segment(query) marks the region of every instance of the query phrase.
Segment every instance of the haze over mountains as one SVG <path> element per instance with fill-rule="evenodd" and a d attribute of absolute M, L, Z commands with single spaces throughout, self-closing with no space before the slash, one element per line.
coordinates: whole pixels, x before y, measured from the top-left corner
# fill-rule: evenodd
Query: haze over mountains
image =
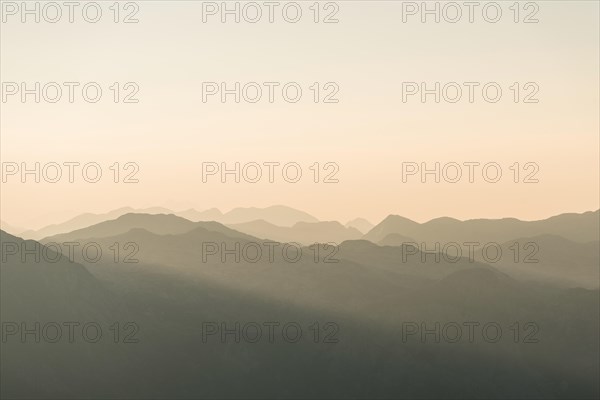
<path fill-rule="evenodd" d="M 336 221 L 320 222 L 299 222 L 290 227 L 282 227 L 271 224 L 263 220 L 249 222 L 238 224 L 228 224 L 228 226 L 239 231 L 244 232 L 259 238 L 276 240 L 282 242 L 295 242 L 306 245 L 314 243 L 323 243 L 332 242 L 337 244 L 347 240 L 360 239 L 363 235 L 358 229 L 351 227 L 345 227 Z"/>
<path fill-rule="evenodd" d="M 50 225 L 36 231 L 28 230 L 19 233 L 24 237 L 34 239 L 40 239 L 62 233 L 66 233 L 83 228 L 108 220 L 114 219 L 129 213 L 154 214 L 174 214 L 195 222 L 200 221 L 215 221 L 227 224 L 236 224 L 262 220 L 278 226 L 292 226 L 299 222 L 319 222 L 316 218 L 304 212 L 283 206 L 273 206 L 265 208 L 236 208 L 224 214 L 215 208 L 200 212 L 191 208 L 177 213 L 162 207 L 155 207 L 143 209 L 134 209 L 130 207 L 123 207 L 104 214 L 94 214 L 88 213 L 80 215 L 62 223 Z M 7 224 L 7 232 L 12 228 Z"/>
<path fill-rule="evenodd" d="M 372 223 L 363 218 L 356 218 L 346 223 L 345 226 L 348 228 L 354 228 L 358 230 L 364 234 L 371 230 L 374 226 Z"/>
<path fill-rule="evenodd" d="M 194 222 L 203 221 L 214 221 L 237 228 L 242 231 L 247 228 L 248 234 L 273 238 L 277 236 L 294 238 L 309 234 L 331 233 L 326 234 L 329 241 L 340 242 L 344 240 L 362 238 L 377 243 L 399 245 L 406 241 L 429 242 L 467 242 L 475 240 L 502 243 L 517 237 L 528 237 L 547 234 L 558 235 L 570 240 L 581 242 L 600 241 L 598 222 L 600 218 L 600 210 L 592 211 L 580 214 L 571 213 L 558 215 L 540 221 L 522 221 L 514 218 L 494 219 L 477 219 L 462 221 L 447 217 L 439 218 L 423 223 L 419 223 L 398 215 L 390 215 L 375 226 L 360 217 L 342 225 L 334 221 L 322 221 L 302 211 L 283 206 L 272 206 L 265 208 L 236 208 L 224 214 L 215 208 L 200 212 L 192 209 L 176 212 L 160 207 L 137 209 L 125 207 L 103 214 L 82 214 L 63 223 L 51 225 L 36 231 L 18 229 L 2 221 L 6 231 L 15 233 L 19 231 L 21 236 L 33 239 L 39 239 L 84 228 L 131 213 L 144 214 L 173 214 Z M 314 237 L 310 242 L 324 241 Z M 320 222 L 327 222 L 320 225 L 312 225 Z M 357 231 L 365 235 L 358 236 Z"/>
<path fill-rule="evenodd" d="M 565 214 L 542 221 L 492 220 L 461 221 L 446 219 L 421 224 L 391 216 L 365 234 L 336 222 L 298 221 L 290 226 L 278 226 L 263 220 L 226 224 L 215 221 L 193 221 L 171 213 L 127 213 L 37 241 L 25 240 L 2 231 L 1 301 L 2 323 L 25 322 L 30 329 L 36 322 L 95 321 L 104 328 L 105 339 L 94 345 L 80 340 L 76 343 L 20 342 L 18 334 L 9 335 L 1 353 L 1 393 L 3 397 L 86 398 L 103 392 L 103 397 L 153 398 L 324 398 L 598 398 L 599 361 L 599 245 L 592 222 L 599 213 Z M 501 240 L 498 244 L 504 256 L 494 262 L 478 248 L 472 258 L 468 253 L 437 253 L 428 246 L 423 252 L 411 242 L 426 240 Z M 302 327 L 303 335 L 295 344 L 281 339 L 280 331 L 270 344 L 266 329 L 258 342 L 245 341 L 244 330 L 236 341 L 235 325 L 272 323 L 283 325 L 293 322 Z M 113 342 L 113 323 L 135 323 L 135 343 Z M 497 342 L 487 340 L 480 330 L 491 323 L 503 330 Z M 96 257 L 80 250 L 86 243 L 102 250 Z M 79 244 L 72 253 L 55 253 L 68 242 Z M 457 325 L 463 328 L 458 341 L 447 340 Z M 206 323 L 216 324 L 217 331 L 206 339 Z M 224 322 L 233 333 L 221 337 L 220 324 Z M 315 341 L 314 324 L 319 323 L 320 337 Z M 475 324 L 472 342 L 466 325 Z M 406 324 L 417 331 L 406 337 Z M 335 245 L 318 244 L 331 239 L 339 240 Z M 253 210 L 249 217 L 270 213 Z M 535 242 L 536 251 L 523 247 Z M 302 245 L 285 245 L 293 239 Z M 538 263 L 523 262 L 534 256 Z M 515 259 L 514 242 L 520 250 Z M 33 378 L 37 385 L 25 385 Z"/>
<path fill-rule="evenodd" d="M 0 241 L 3 245 L 1 277 L 2 317 L 4 321 L 23 318 L 27 320 L 51 320 L 59 316 L 68 316 L 73 319 L 89 316 L 85 304 L 94 303 L 98 308 L 98 313 L 102 313 L 101 308 L 106 306 L 109 298 L 103 291 L 100 284 L 94 277 L 83 265 L 75 263 L 64 255 L 56 252 L 50 248 L 45 248 L 35 241 L 21 239 L 0 230 Z M 36 249 L 24 262 L 21 251 L 11 254 L 14 246 L 31 250 Z M 77 298 L 78 302 L 72 302 L 73 298 Z M 43 252 L 45 257 L 40 257 Z"/>
<path fill-rule="evenodd" d="M 521 280 L 537 281 L 567 287 L 598 288 L 600 284 L 600 241 L 593 241 L 581 243 L 569 240 L 557 235 L 548 234 L 524 238 L 516 238 L 499 246 L 502 257 L 492 264 L 497 268 Z M 477 260 L 485 262 L 482 249 L 475 255 Z"/>
<path fill-rule="evenodd" d="M 528 237 L 549 234 L 558 235 L 570 240 L 582 242 L 600 241 L 600 210 L 579 214 L 571 213 L 554 216 L 547 219 L 536 221 L 523 221 L 513 218 L 495 219 L 477 219 L 462 221 L 448 217 L 438 218 L 421 224 L 396 215 L 390 215 L 365 235 L 364 238 L 376 243 L 385 239 L 388 234 L 401 234 L 413 238 L 417 241 L 432 242 L 467 242 L 476 240 L 484 242 L 505 242 L 516 237 Z"/>
<path fill-rule="evenodd" d="M 144 209 L 140 209 L 136 210 L 130 207 L 123 207 L 104 214 L 99 214 L 87 213 L 79 215 L 62 223 L 54 224 L 45 227 L 36 231 L 30 230 L 24 231 L 20 234 L 24 237 L 38 240 L 44 237 L 50 236 L 61 233 L 69 232 L 106 221 L 120 217 L 122 215 L 135 212 L 153 214 L 158 214 L 171 213 L 171 211 L 164 208 L 159 207 Z"/>
<path fill-rule="evenodd" d="M 0 137 L 0 400 L 600 400 L 600 0 L 592 1 L 347 1 L 36 1 L 0 0 Z"/>
<path fill-rule="evenodd" d="M 265 220 L 226 224 L 214 221 L 201 221 L 195 222 L 177 215 L 161 213 L 169 210 L 158 208 L 145 209 L 146 213 L 125 213 L 131 208 L 122 208 L 103 215 L 84 214 L 65 223 L 51 226 L 34 233 L 23 232 L 23 237 L 29 234 L 38 235 L 95 222 L 84 227 L 42 238 L 43 243 L 56 242 L 60 243 L 85 239 L 115 238 L 132 230 L 142 230 L 159 235 L 181 235 L 197 230 L 224 234 L 231 238 L 257 242 L 270 241 L 285 243 L 297 243 L 303 246 L 310 246 L 316 243 L 329 243 L 337 247 L 347 241 L 365 240 L 383 246 L 404 248 L 404 252 L 391 257 L 397 261 L 402 254 L 410 254 L 414 246 L 425 252 L 449 252 L 448 259 L 459 251 L 461 256 L 468 257 L 496 266 L 513 277 L 543 282 L 564 287 L 576 287 L 597 288 L 599 274 L 598 261 L 599 234 L 598 229 L 599 211 L 576 214 L 565 214 L 538 221 L 522 221 L 510 218 L 497 220 L 484 219 L 461 221 L 450 218 L 440 218 L 421 224 L 399 216 L 389 216 L 364 235 L 358 229 L 342 225 L 336 221 L 321 222 L 305 213 L 285 207 L 276 206 L 263 209 L 250 208 L 232 210 L 227 218 L 216 209 L 203 213 L 193 213 L 188 210 L 186 214 L 221 216 L 221 220 L 235 221 L 264 216 L 283 224 L 276 225 Z M 499 259 L 491 261 L 481 253 L 484 246 L 498 248 L 501 253 Z M 295 222 L 291 227 L 282 225 L 302 218 L 311 222 Z M 364 228 L 367 222 L 357 219 L 358 223 Z M 365 252 L 366 259 L 375 255 Z M 344 249 L 347 245 L 338 247 Z"/>
<path fill-rule="evenodd" d="M 67 233 L 51 236 L 42 240 L 42 242 L 50 242 L 48 241 L 62 242 L 79 239 L 100 238 L 119 235 L 127 232 L 133 229 L 140 229 L 164 235 L 185 233 L 193 230 L 196 228 L 209 226 L 216 230 L 223 230 L 228 232 L 232 232 L 234 237 L 248 237 L 248 235 L 231 230 L 223 225 L 213 221 L 201 222 L 193 222 L 181 217 L 170 214 L 125 214 L 113 220 L 106 221 L 84 228 Z"/>
<path fill-rule="evenodd" d="M 388 217 L 363 236 L 357 229 L 345 227 L 336 222 L 299 222 L 290 227 L 277 226 L 263 220 L 227 225 L 213 221 L 194 222 L 172 214 L 128 214 L 71 232 L 45 237 L 43 243 L 102 239 L 108 247 L 110 241 L 142 242 L 135 234 L 175 235 L 173 241 L 181 240 L 188 247 L 194 247 L 194 241 L 187 238 L 189 233 L 197 239 L 199 232 L 205 232 L 204 241 L 210 241 L 210 234 L 221 234 L 240 243 L 263 243 L 269 241 L 284 243 L 295 243 L 309 247 L 317 243 L 329 243 L 342 253 L 364 241 L 359 247 L 364 250 L 364 255 L 355 254 L 364 263 L 375 260 L 386 264 L 385 259 L 379 259 L 376 255 L 381 246 L 400 249 L 380 250 L 384 253 L 391 252 L 387 259 L 392 260 L 392 265 L 401 265 L 409 258 L 416 260 L 421 253 L 427 262 L 433 257 L 429 253 L 439 252 L 448 262 L 455 257 L 481 261 L 494 266 L 514 277 L 567 287 L 597 288 L 599 275 L 598 230 L 593 221 L 599 216 L 597 211 L 580 214 L 565 214 L 545 220 L 528 222 L 513 219 L 460 221 L 448 218 L 435 220 L 421 224 L 396 216 Z M 155 237 L 152 245 L 147 245 L 160 258 L 171 252 L 155 250 L 163 247 L 162 238 Z M 393 230 L 409 231 L 411 238 Z M 178 258 L 177 251 L 168 257 Z M 547 234 L 541 233 L 545 229 L 553 233 Z M 493 259 L 499 250 L 498 259 Z M 574 237 L 580 241 L 565 238 Z M 418 248 L 419 254 L 413 254 Z"/>

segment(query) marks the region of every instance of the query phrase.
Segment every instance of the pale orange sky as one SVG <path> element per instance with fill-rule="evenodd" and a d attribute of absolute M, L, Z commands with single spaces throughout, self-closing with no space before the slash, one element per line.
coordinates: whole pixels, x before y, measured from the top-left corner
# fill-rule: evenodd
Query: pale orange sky
<path fill-rule="evenodd" d="M 390 213 L 421 221 L 445 215 L 462 219 L 512 216 L 524 219 L 538 219 L 565 212 L 580 212 L 599 209 L 599 10 L 597 2 L 539 1 L 538 24 L 515 24 L 508 13 L 499 22 L 419 23 L 416 18 L 403 25 L 400 2 L 339 2 L 338 24 L 314 24 L 309 13 L 297 24 L 284 23 L 202 23 L 201 2 L 142 1 L 137 24 L 113 24 L 108 17 L 97 23 L 21 23 L 15 18 L 1 24 L 1 82 L 96 81 L 106 90 L 100 103 L 23 103 L 13 99 L 1 104 L 1 162 L 98 162 L 106 175 L 114 162 L 139 164 L 139 184 L 113 184 L 108 177 L 99 183 L 22 183 L 14 177 L 1 185 L 1 216 L 4 221 L 29 228 L 50 223 L 85 212 L 104 212 L 123 206 L 144 207 L 166 205 L 175 209 L 216 207 L 224 211 L 235 207 L 283 204 L 309 212 L 320 219 L 345 221 L 362 216 L 376 223 Z M 297 104 L 276 103 L 238 104 L 201 101 L 202 81 L 226 82 L 299 82 L 306 91 Z M 295 185 L 278 178 L 276 183 L 220 183 L 217 178 L 202 184 L 202 166 L 202 162 L 298 162 L 307 176 Z M 473 103 L 402 102 L 401 86 L 403 82 L 498 82 L 504 90 L 502 101 L 491 105 L 480 98 Z M 504 172 L 502 181 L 490 185 L 478 176 L 475 183 L 422 183 L 416 178 L 402 183 L 402 162 L 462 162 L 499 163 Z M 340 87 L 338 104 L 312 104 L 308 87 L 314 82 L 336 82 Z M 137 82 L 139 104 L 113 104 L 108 87 L 114 82 Z M 338 184 L 312 183 L 308 167 L 315 162 L 339 164 Z M 538 104 L 513 103 L 509 87 L 515 82 L 535 82 L 539 87 Z M 509 167 L 515 163 L 537 162 L 539 184 L 513 183 Z M 501 2 L 506 13 L 511 2 Z M 302 3 L 306 12 L 311 3 Z"/>

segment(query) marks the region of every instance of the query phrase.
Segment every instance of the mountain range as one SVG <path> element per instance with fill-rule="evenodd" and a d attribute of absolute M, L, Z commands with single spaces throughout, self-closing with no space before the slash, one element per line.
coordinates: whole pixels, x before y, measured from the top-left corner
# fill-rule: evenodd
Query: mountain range
<path fill-rule="evenodd" d="M 365 234 L 335 222 L 298 221 L 291 226 L 278 226 L 266 221 L 226 224 L 215 221 L 193 221 L 171 213 L 130 213 L 34 241 L 0 231 L 3 261 L 0 268 L 2 323 L 7 323 L 96 322 L 104 328 L 106 340 L 93 344 L 82 342 L 72 343 L 20 342 L 15 334 L 2 344 L 0 372 L 2 398 L 82 398 L 98 396 L 126 398 L 326 398 L 598 398 L 600 293 L 598 289 L 599 248 L 589 221 L 599 213 L 571 214 L 533 222 L 511 220 L 447 221 L 457 233 L 450 238 L 446 230 L 389 217 Z M 288 343 L 278 334 L 272 344 L 264 337 L 257 342 L 235 341 L 236 335 L 210 335 L 208 343 L 202 340 L 205 323 L 221 325 L 277 323 L 281 326 L 292 322 L 302 327 L 303 334 L 297 343 Z M 412 242 L 450 239 L 457 243 L 462 240 L 497 241 L 505 257 L 494 263 L 478 249 L 473 259 L 465 255 L 423 253 Z M 114 323 L 135 323 L 135 344 L 113 342 Z M 458 343 L 446 340 L 452 329 L 476 323 L 472 342 L 465 327 Z M 491 343 L 480 329 L 493 323 L 503 331 L 500 340 Z M 79 249 L 87 242 L 102 248 L 102 257 L 94 261 Z M 57 246 L 66 242 L 80 242 L 71 258 L 56 252 Z M 313 244 L 337 235 L 341 242 L 335 245 Z M 406 323 L 419 331 L 404 340 Z M 285 241 L 294 238 L 301 244 L 286 246 Z M 270 254 L 267 243 L 280 242 Z M 526 243 L 536 243 L 537 249 L 525 248 Z M 134 243 L 133 253 L 122 247 Z M 547 227 L 552 233 L 535 234 Z M 47 255 L 36 261 L 35 252 Z M 115 244 L 121 251 L 116 258 Z"/>

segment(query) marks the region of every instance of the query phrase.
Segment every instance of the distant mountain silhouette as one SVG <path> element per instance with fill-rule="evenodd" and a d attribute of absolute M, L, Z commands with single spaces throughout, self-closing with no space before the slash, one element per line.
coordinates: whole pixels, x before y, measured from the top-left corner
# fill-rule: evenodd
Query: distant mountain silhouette
<path fill-rule="evenodd" d="M 222 218 L 223 214 L 221 211 L 215 208 L 213 208 L 206 210 L 202 211 L 198 211 L 194 209 L 190 209 L 183 211 L 174 213 L 179 216 L 195 222 L 200 221 L 218 221 Z"/>
<path fill-rule="evenodd" d="M 145 214 L 173 214 L 194 222 L 205 221 L 216 221 L 225 224 L 233 224 L 244 223 L 262 219 L 277 226 L 292 226 L 299 222 L 318 222 L 318 220 L 307 213 L 284 206 L 273 206 L 264 208 L 236 208 L 224 214 L 216 208 L 203 211 L 192 209 L 177 212 L 161 207 L 155 207 L 143 209 L 136 209 L 129 207 L 125 207 L 101 214 L 85 213 L 59 224 L 53 224 L 37 230 L 26 230 L 12 229 L 26 238 L 37 240 L 47 237 L 70 232 L 94 225 L 105 221 L 115 219 L 123 215 L 132 213 Z M 7 231 L 11 229 L 7 224 Z"/>
<path fill-rule="evenodd" d="M 354 228 L 348 228 L 335 221 L 308 223 L 310 222 L 299 222 L 291 227 L 285 227 L 277 226 L 263 220 L 237 224 L 227 224 L 233 229 L 263 239 L 270 239 L 281 242 L 295 242 L 306 245 L 314 243 L 326 243 L 330 242 L 338 244 L 346 240 L 358 239 L 363 235 L 360 231 Z"/>
<path fill-rule="evenodd" d="M 277 226 L 290 227 L 299 222 L 319 222 L 316 218 L 302 211 L 285 206 L 279 205 L 263 208 L 249 207 L 251 208 L 236 208 L 224 214 L 218 222 L 225 224 L 236 224 L 250 222 L 258 220 L 263 220 Z"/>
<path fill-rule="evenodd" d="M 203 211 L 199 211 L 192 209 L 174 213 L 177 215 L 193 221 L 216 221 L 225 224 L 236 224 L 247 223 L 260 220 L 264 221 L 276 226 L 285 227 L 290 227 L 299 222 L 319 222 L 316 218 L 302 211 L 294 209 L 290 207 L 278 205 L 263 208 L 251 207 L 247 208 L 239 207 L 224 213 L 215 208 Z"/>
<path fill-rule="evenodd" d="M 142 229 L 154 233 L 162 235 L 168 235 L 179 234 L 189 232 L 197 228 L 203 227 L 214 232 L 227 232 L 231 237 L 244 238 L 249 238 L 249 236 L 240 232 L 237 232 L 219 223 L 212 221 L 202 222 L 193 222 L 181 217 L 171 214 L 125 214 L 116 219 L 102 222 L 85 228 L 62 234 L 52 236 L 42 239 L 42 243 L 56 242 L 60 243 L 80 239 L 101 238 L 114 236 L 122 234 L 134 229 Z"/>
<path fill-rule="evenodd" d="M 462 221 L 448 217 L 440 218 L 421 224 L 400 216 L 390 215 L 365 235 L 364 239 L 377 243 L 383 240 L 390 234 L 398 234 L 413 238 L 418 242 L 432 243 L 437 242 L 467 242 L 471 241 L 503 243 L 516 237 L 528 237 L 549 234 L 558 235 L 570 240 L 580 242 L 600 241 L 600 211 L 590 212 L 579 214 L 572 213 L 560 215 L 537 221 L 522 221 L 514 218 L 496 219 L 477 219 Z"/>
<path fill-rule="evenodd" d="M 123 207 L 106 213 L 100 214 L 87 213 L 82 214 L 62 223 L 50 225 L 36 231 L 28 230 L 21 233 L 23 237 L 37 240 L 62 233 L 66 233 L 81 229 L 108 220 L 115 219 L 123 215 L 130 213 L 161 214 L 169 214 L 173 211 L 160 207 L 155 207 L 144 209 L 136 209 L 129 207 Z"/>
<path fill-rule="evenodd" d="M 372 223 L 367 220 L 363 218 L 356 218 L 346 223 L 344 226 L 348 228 L 354 228 L 358 230 L 362 233 L 364 234 L 370 231 L 374 226 Z"/>

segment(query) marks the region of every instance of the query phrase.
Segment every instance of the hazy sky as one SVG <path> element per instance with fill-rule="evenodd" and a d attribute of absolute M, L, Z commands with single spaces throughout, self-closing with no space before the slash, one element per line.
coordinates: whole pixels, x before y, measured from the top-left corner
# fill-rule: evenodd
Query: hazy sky
<path fill-rule="evenodd" d="M 75 22 L 69 23 L 65 14 L 58 23 L 34 22 L 31 15 L 25 24 L 3 4 L 0 68 L 5 96 L 8 82 L 25 83 L 80 82 L 72 104 L 65 85 L 61 101 L 35 103 L 31 94 L 22 104 L 19 92 L 1 102 L 1 157 L 5 170 L 11 161 L 33 168 L 35 163 L 96 162 L 102 167 L 103 178 L 96 184 L 85 182 L 76 168 L 75 183 L 68 183 L 65 166 L 59 183 L 20 181 L 20 175 L 7 176 L 1 192 L 1 219 L 17 226 L 36 227 L 84 212 L 103 212 L 123 206 L 144 207 L 164 205 L 176 209 L 217 207 L 224 211 L 235 207 L 283 204 L 309 212 L 320 219 L 345 221 L 360 216 L 377 223 L 388 214 L 397 214 L 421 221 L 445 215 L 462 219 L 512 216 L 524 219 L 538 219 L 561 213 L 594 210 L 599 208 L 599 7 L 596 1 L 536 1 L 538 8 L 519 9 L 519 21 L 534 11 L 539 23 L 514 23 L 513 2 L 499 2 L 503 13 L 498 23 L 485 22 L 480 7 L 474 10 L 474 22 L 469 24 L 466 7 L 459 23 L 420 21 L 420 14 L 408 16 L 404 24 L 402 2 L 338 1 L 337 23 L 314 23 L 313 2 L 299 2 L 303 13 L 299 23 L 287 23 L 282 16 L 283 1 L 269 24 L 265 5 L 260 22 L 221 23 L 219 13 L 203 24 L 203 3 L 198 1 L 140 1 L 136 24 L 113 23 L 112 2 L 100 2 L 103 13 L 99 23 L 84 22 L 80 9 L 75 10 Z M 298 183 L 286 183 L 277 167 L 274 183 L 268 183 L 265 166 L 259 183 L 222 183 L 217 175 L 202 181 L 202 162 L 250 163 L 299 163 L 303 175 Z M 474 183 L 468 183 L 466 166 L 459 183 L 420 181 L 420 174 L 401 179 L 404 162 L 428 163 L 498 163 L 503 175 L 497 184 L 484 181 L 480 167 L 475 167 Z M 203 82 L 249 83 L 280 82 L 272 104 L 267 99 L 268 88 L 263 85 L 263 98 L 257 103 L 221 101 L 218 95 L 202 101 Z M 435 103 L 431 94 L 423 104 L 418 94 L 402 102 L 402 82 L 459 83 L 464 90 L 461 101 Z M 114 183 L 110 166 L 119 161 L 122 181 L 126 162 L 138 164 L 137 183 Z M 133 81 L 139 88 L 138 103 L 113 103 L 111 85 L 119 81 L 121 97 L 132 90 L 123 84 Z M 337 183 L 314 183 L 311 164 L 320 163 L 320 181 L 334 169 L 323 170 L 326 162 L 338 164 Z M 99 102 L 90 104 L 81 98 L 81 85 L 96 81 L 104 91 Z M 319 81 L 321 99 L 333 89 L 325 83 L 336 83 L 338 103 L 314 103 L 310 86 Z M 281 96 L 281 86 L 296 81 L 303 90 L 300 102 L 287 104 Z M 494 104 L 483 99 L 480 88 L 490 81 L 502 87 L 502 98 Z M 473 104 L 462 82 L 479 82 Z M 322 2 L 318 19 L 336 10 Z M 523 103 L 524 98 L 535 90 L 538 103 Z M 519 162 L 519 183 L 514 183 L 514 163 Z M 519 103 L 513 101 L 515 81 L 519 87 Z M 539 183 L 522 183 L 530 172 Z M 136 8 L 120 9 L 120 20 Z"/>

